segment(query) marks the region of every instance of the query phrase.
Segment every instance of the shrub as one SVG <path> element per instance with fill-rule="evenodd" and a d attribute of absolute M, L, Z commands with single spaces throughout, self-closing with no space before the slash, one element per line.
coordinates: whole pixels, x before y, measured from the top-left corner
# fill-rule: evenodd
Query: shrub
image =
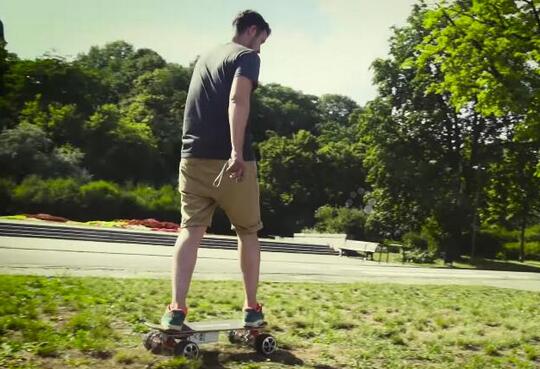
<path fill-rule="evenodd" d="M 405 234 L 402 238 L 404 244 L 409 247 L 414 249 L 423 250 L 427 250 L 428 246 L 428 240 L 420 234 L 416 232 L 410 231 Z"/>
<path fill-rule="evenodd" d="M 416 263 L 433 263 L 437 258 L 437 256 L 435 252 L 430 250 L 413 249 L 411 250 L 405 251 L 404 257 L 404 261 Z"/>
<path fill-rule="evenodd" d="M 527 228 L 525 232 L 525 237 L 526 241 L 540 241 L 540 224 L 538 224 Z"/>
<path fill-rule="evenodd" d="M 365 235 L 364 232 L 366 218 L 364 213 L 360 210 L 355 208 L 337 207 L 333 207 L 328 205 L 324 205 L 315 211 L 315 220 L 316 218 L 315 230 L 319 232 L 338 233 L 345 233 L 355 239 L 363 239 Z"/>
<path fill-rule="evenodd" d="M 153 218 L 178 222 L 180 205 L 180 196 L 173 186 L 167 185 L 157 189 L 149 186 L 140 185 L 136 187 L 131 186 L 123 187 L 113 182 L 101 180 L 88 182 L 73 178 L 66 178 L 44 179 L 37 176 L 28 176 L 18 185 L 7 179 L 0 179 L 0 197 L 3 213 L 46 213 L 81 221 L 94 220 L 134 219 Z"/>
<path fill-rule="evenodd" d="M 165 185 L 158 189 L 152 187 L 148 185 L 139 185 L 129 190 L 139 208 L 144 209 L 146 216 L 153 216 L 173 220 L 177 220 L 180 207 L 180 193 L 171 185 Z"/>
<path fill-rule="evenodd" d="M 427 242 L 427 249 L 433 252 L 440 250 L 441 246 L 448 240 L 449 234 L 445 233 L 439 223 L 435 217 L 432 216 L 427 218 L 421 228 L 420 237 Z"/>
<path fill-rule="evenodd" d="M 16 186 L 16 183 L 12 180 L 8 178 L 0 178 L 0 214 L 7 214 L 11 213 L 12 205 L 12 193 Z"/>
<path fill-rule="evenodd" d="M 519 255 L 520 242 L 519 241 L 520 234 L 519 230 L 511 230 L 498 226 L 494 226 L 487 229 L 482 230 L 479 242 L 479 248 L 485 250 L 489 245 L 492 253 L 481 252 L 482 254 L 488 257 L 492 257 L 494 254 L 497 258 L 504 259 L 518 259 Z M 531 259 L 540 260 L 540 223 L 527 228 L 525 231 L 525 255 L 527 259 Z M 490 245 L 487 244 L 489 241 Z"/>
<path fill-rule="evenodd" d="M 81 197 L 81 210 L 84 212 L 81 215 L 84 220 L 101 219 L 106 220 L 131 217 L 135 213 L 140 213 L 136 198 L 130 193 L 121 189 L 119 185 L 115 183 L 102 180 L 90 182 L 80 187 Z"/>
<path fill-rule="evenodd" d="M 511 242 L 503 245 L 502 251 L 498 255 L 505 259 L 518 259 L 519 255 L 520 242 Z M 525 258 L 531 260 L 540 260 L 540 241 L 526 241 L 524 246 Z"/>
<path fill-rule="evenodd" d="M 17 212 L 34 213 L 48 213 L 68 217 L 72 217 L 77 215 L 81 200 L 79 190 L 80 186 L 80 182 L 72 178 L 43 179 L 37 176 L 28 176 L 21 183 L 14 188 L 12 192 L 13 210 L 17 210 Z"/>

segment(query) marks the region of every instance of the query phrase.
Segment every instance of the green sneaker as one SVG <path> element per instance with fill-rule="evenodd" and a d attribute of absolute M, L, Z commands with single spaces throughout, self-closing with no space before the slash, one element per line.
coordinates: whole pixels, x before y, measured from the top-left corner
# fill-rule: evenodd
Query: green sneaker
<path fill-rule="evenodd" d="M 250 307 L 244 308 L 244 323 L 246 327 L 260 327 L 266 324 L 264 320 L 264 315 L 262 311 L 262 305 L 258 304 L 257 305 L 254 309 Z"/>
<path fill-rule="evenodd" d="M 169 304 L 166 309 L 166 310 L 161 319 L 160 325 L 163 329 L 172 330 L 181 330 L 183 326 L 184 321 L 187 314 L 187 308 L 181 309 L 171 309 Z"/>

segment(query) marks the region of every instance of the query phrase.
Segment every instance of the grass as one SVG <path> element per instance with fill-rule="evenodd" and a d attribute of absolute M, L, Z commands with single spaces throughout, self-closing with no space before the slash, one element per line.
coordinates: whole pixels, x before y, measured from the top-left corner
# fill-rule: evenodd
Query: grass
<path fill-rule="evenodd" d="M 525 272 L 540 272 L 540 261 L 532 260 L 527 260 L 523 262 L 512 260 L 500 260 L 480 258 L 471 261 L 470 256 L 461 256 L 461 260 L 453 262 L 452 268 L 459 269 L 469 269 L 492 270 L 506 271 Z M 402 253 L 388 253 L 388 263 L 405 265 L 410 266 L 415 266 L 441 268 L 447 268 L 443 259 L 437 259 L 432 263 L 411 263 L 413 262 L 402 263 Z M 381 258 L 380 264 L 387 264 L 386 254 L 384 253 L 380 256 L 378 252 L 374 256 L 374 262 L 379 262 L 379 255 Z"/>
<path fill-rule="evenodd" d="M 141 346 L 141 334 L 146 331 L 143 321 L 147 319 L 157 322 L 169 297 L 169 280 L 17 276 L 0 276 L 0 368 L 132 368 L 173 369 L 222 368 L 243 369 L 291 367 L 321 369 L 344 368 L 451 368 L 469 369 L 500 368 L 540 368 L 540 320 L 538 316 L 540 293 L 481 287 L 383 285 L 369 284 L 261 283 L 260 298 L 267 305 L 266 312 L 271 331 L 278 340 L 281 350 L 270 360 L 257 355 L 252 349 L 229 344 L 224 337 L 219 344 L 202 346 L 203 356 L 199 361 L 191 362 L 184 359 L 152 355 Z M 242 297 L 241 283 L 228 281 L 194 281 L 190 294 L 190 320 L 238 318 Z"/>

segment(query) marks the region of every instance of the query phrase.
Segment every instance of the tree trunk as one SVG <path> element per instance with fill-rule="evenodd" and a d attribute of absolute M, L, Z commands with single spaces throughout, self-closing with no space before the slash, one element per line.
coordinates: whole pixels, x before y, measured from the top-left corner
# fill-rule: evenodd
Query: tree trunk
<path fill-rule="evenodd" d="M 477 214 L 479 195 L 479 190 L 477 187 L 475 194 L 475 196 L 473 206 L 472 228 L 471 247 L 471 262 L 476 256 L 476 251 L 477 231 L 478 227 L 477 226 Z"/>
<path fill-rule="evenodd" d="M 524 246 L 525 242 L 525 237 L 526 221 L 524 216 L 521 223 L 520 236 L 520 242 L 519 261 L 522 262 L 523 262 L 525 258 Z"/>

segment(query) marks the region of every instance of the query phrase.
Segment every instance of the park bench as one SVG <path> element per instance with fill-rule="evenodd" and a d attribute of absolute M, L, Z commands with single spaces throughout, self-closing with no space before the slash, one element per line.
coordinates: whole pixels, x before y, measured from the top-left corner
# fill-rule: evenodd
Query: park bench
<path fill-rule="evenodd" d="M 339 256 L 360 256 L 367 260 L 374 260 L 374 254 L 379 250 L 379 244 L 375 242 L 361 241 L 350 240 L 346 240 L 345 245 L 339 247 Z"/>

